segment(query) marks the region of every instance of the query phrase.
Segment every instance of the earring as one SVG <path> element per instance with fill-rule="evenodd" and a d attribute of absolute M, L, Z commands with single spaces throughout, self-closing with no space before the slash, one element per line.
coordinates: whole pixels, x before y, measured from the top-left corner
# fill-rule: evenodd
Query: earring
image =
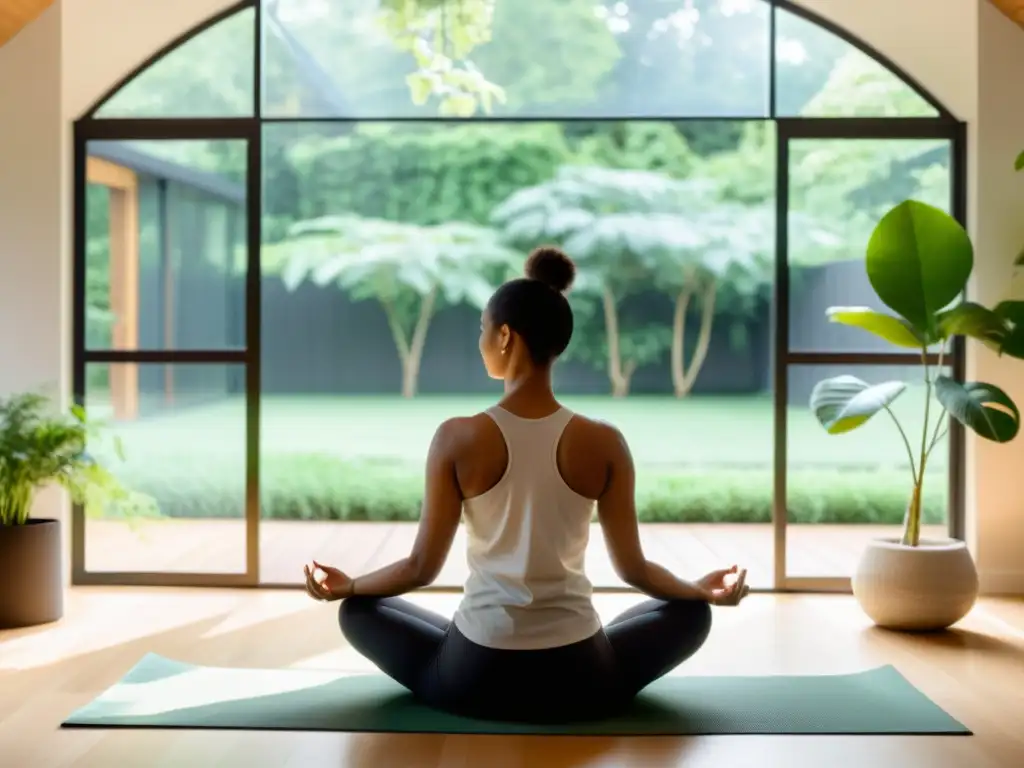
<path fill-rule="evenodd" d="M 502 348 L 501 350 L 501 354 L 504 355 L 507 353 L 507 348 Z"/>

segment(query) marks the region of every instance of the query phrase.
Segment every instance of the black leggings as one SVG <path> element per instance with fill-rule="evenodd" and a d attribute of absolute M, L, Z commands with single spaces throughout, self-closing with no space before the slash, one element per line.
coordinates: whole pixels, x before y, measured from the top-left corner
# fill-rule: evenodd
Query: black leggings
<path fill-rule="evenodd" d="M 638 692 L 694 654 L 704 644 L 711 627 L 711 610 L 706 602 L 649 600 L 627 611 L 590 638 L 570 645 L 542 650 L 501 650 L 481 646 L 465 638 L 451 621 L 400 598 L 358 597 L 343 601 L 339 616 L 342 633 L 352 646 L 421 701 L 433 707 L 464 716 L 484 719 L 542 723 L 580 721 L 609 716 L 627 706 Z"/>

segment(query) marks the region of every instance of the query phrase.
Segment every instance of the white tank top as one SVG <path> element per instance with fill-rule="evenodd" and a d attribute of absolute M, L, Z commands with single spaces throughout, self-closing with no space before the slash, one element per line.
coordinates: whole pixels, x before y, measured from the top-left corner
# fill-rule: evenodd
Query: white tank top
<path fill-rule="evenodd" d="M 463 502 L 463 515 L 467 530 L 469 574 L 463 599 L 453 621 L 464 637 L 479 645 L 499 649 L 528 650 L 558 647 L 582 641 L 598 631 L 602 625 L 592 603 L 592 586 L 583 569 L 595 502 L 572 491 L 563 480 L 557 467 L 557 449 L 561 435 L 573 414 L 564 408 L 542 419 L 524 419 L 496 406 L 486 412 L 501 431 L 507 448 L 508 464 L 502 479 L 487 492 Z"/>

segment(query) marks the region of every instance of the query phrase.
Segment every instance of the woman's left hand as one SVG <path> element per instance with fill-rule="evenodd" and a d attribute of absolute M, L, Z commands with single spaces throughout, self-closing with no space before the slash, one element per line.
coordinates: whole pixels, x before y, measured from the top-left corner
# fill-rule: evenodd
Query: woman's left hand
<path fill-rule="evenodd" d="M 314 560 L 312 566 L 304 565 L 305 583 L 306 592 L 317 601 L 334 601 L 344 599 L 351 596 L 353 580 L 339 569 L 321 564 Z M 325 575 L 321 578 L 317 578 L 316 571 L 320 571 Z"/>
<path fill-rule="evenodd" d="M 749 592 L 749 587 L 745 585 L 746 570 L 734 565 L 729 568 L 714 571 L 699 579 L 696 583 L 698 587 L 705 591 L 709 604 L 722 606 L 736 606 Z M 736 576 L 735 580 L 730 580 L 731 576 Z"/>

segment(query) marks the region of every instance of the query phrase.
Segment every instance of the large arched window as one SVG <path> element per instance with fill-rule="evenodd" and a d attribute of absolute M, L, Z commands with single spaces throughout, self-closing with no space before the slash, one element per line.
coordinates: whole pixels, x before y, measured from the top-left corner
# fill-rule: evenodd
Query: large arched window
<path fill-rule="evenodd" d="M 411 542 L 422 496 L 422 464 L 433 429 L 445 418 L 482 409 L 496 392 L 476 359 L 479 307 L 536 243 L 558 241 L 578 260 L 577 333 L 555 376 L 569 406 L 614 421 L 630 439 L 638 467 L 638 512 L 649 551 L 689 569 L 746 561 L 756 588 L 844 588 L 864 539 L 900 525 L 910 487 L 906 454 L 881 421 L 840 440 L 819 430 L 806 405 L 811 386 L 823 376 L 850 371 L 870 382 L 913 373 L 917 359 L 825 321 L 831 305 L 878 306 L 862 267 L 866 238 L 882 213 L 907 197 L 925 200 L 964 218 L 963 126 L 929 94 L 876 53 L 791 3 L 780 0 L 564 0 L 556 4 L 497 0 L 246 0 L 192 31 L 119 84 L 76 124 L 75 394 L 94 415 L 110 418 L 125 447 L 116 472 L 156 502 L 157 518 L 129 521 L 75 512 L 73 575 L 81 583 L 298 584 L 297 564 L 311 555 L 340 558 L 355 572 L 404 553 Z M 932 460 L 926 522 L 960 531 L 960 434 L 953 426 L 947 456 Z M 617 586 L 597 536 L 591 573 L 600 589 Z M 924 393 L 911 390 L 897 406 L 913 426 Z M 440 582 L 457 587 L 465 574 L 452 561 Z M 945 349 L 942 362 L 959 376 L 963 354 Z"/>

